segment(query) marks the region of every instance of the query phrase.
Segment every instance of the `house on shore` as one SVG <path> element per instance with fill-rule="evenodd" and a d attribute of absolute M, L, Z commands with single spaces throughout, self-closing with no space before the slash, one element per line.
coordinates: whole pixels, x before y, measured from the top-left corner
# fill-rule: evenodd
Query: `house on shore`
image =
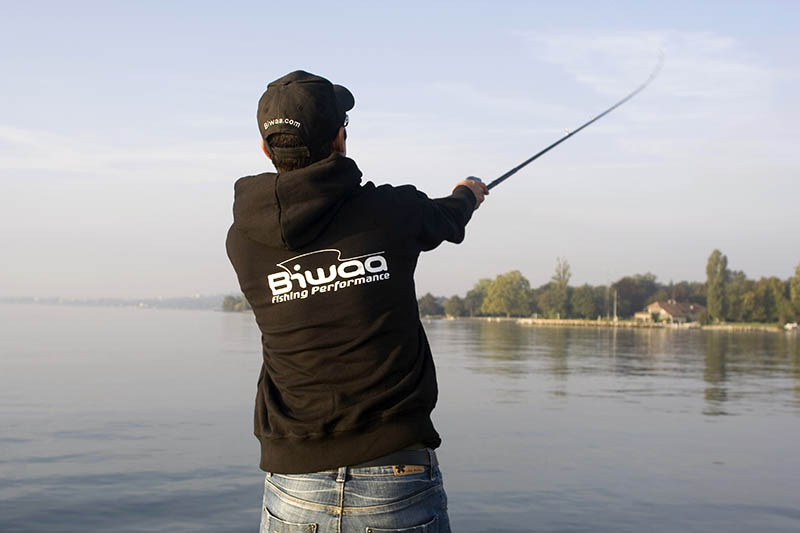
<path fill-rule="evenodd" d="M 701 305 L 688 302 L 677 302 L 673 300 L 659 301 L 649 304 L 643 311 L 635 313 L 634 320 L 644 322 L 656 322 L 679 323 L 691 322 L 696 321 L 700 313 L 705 312 L 705 307 Z"/>

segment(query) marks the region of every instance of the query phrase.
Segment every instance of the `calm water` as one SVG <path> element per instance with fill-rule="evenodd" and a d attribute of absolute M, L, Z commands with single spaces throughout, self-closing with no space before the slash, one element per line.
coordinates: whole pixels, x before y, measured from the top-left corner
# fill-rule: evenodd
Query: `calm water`
<path fill-rule="evenodd" d="M 637 531 L 800 531 L 800 340 L 797 334 L 733 334 L 717 332 L 533 328 L 507 323 L 432 321 L 426 323 L 438 366 L 441 399 L 434 415 L 445 445 L 440 450 L 454 531 L 632 532 Z M 252 425 L 252 408 L 260 360 L 258 332 L 250 315 L 211 312 L 0 305 L 0 531 L 257 531 L 263 482 Z"/>

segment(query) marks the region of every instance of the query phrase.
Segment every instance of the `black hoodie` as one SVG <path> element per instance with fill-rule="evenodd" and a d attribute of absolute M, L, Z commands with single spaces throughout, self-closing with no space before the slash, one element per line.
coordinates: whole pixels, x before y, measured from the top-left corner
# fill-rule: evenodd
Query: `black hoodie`
<path fill-rule="evenodd" d="M 420 251 L 434 249 L 441 241 L 461 242 L 476 201 L 468 187 L 459 186 L 450 197 L 431 200 L 411 186 L 361 185 L 361 173 L 352 159 L 335 154 L 303 169 L 278 174 L 268 173 L 241 178 L 235 183 L 234 221 L 227 238 L 227 251 L 262 334 L 263 362 L 258 384 L 255 413 L 255 433 L 262 445 L 261 469 L 279 473 L 306 473 L 361 463 L 418 442 L 436 448 L 441 441 L 429 417 L 437 399 L 435 369 L 426 335 L 419 319 L 413 276 Z"/>

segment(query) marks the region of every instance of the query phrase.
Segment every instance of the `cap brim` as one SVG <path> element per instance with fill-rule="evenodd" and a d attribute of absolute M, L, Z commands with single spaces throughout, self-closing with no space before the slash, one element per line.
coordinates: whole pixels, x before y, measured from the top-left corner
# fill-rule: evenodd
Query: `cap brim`
<path fill-rule="evenodd" d="M 350 91 L 343 86 L 339 85 L 333 85 L 334 93 L 341 111 L 346 112 L 350 110 L 354 107 L 355 102 L 354 97 Z"/>

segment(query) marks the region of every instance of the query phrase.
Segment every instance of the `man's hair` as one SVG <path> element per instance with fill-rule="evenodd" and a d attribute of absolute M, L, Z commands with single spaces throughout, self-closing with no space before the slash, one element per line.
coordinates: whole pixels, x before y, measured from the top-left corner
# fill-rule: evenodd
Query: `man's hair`
<path fill-rule="evenodd" d="M 272 153 L 272 161 L 278 172 L 286 172 L 296 170 L 310 165 L 329 156 L 332 152 L 332 146 L 333 138 L 331 140 L 322 144 L 317 153 L 311 153 L 309 148 L 310 156 L 299 154 L 294 154 L 290 155 L 284 154 Z M 267 140 L 270 147 L 275 148 L 303 148 L 305 146 L 301 138 L 296 135 L 285 133 L 276 133 L 269 136 Z"/>

